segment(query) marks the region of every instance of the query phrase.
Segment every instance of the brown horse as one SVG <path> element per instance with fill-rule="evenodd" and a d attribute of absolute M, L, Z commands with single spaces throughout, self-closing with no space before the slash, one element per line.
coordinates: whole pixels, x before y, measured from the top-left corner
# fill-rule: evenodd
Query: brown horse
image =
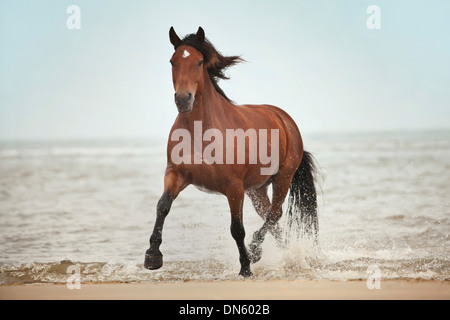
<path fill-rule="evenodd" d="M 241 266 L 240 275 L 251 276 L 250 264 L 258 261 L 261 257 L 261 245 L 267 232 L 271 232 L 276 238 L 280 239 L 280 229 L 277 223 L 282 214 L 282 205 L 289 190 L 288 219 L 290 225 L 302 224 L 309 235 L 317 239 L 318 228 L 316 195 L 313 172 L 315 167 L 312 156 L 304 150 L 301 135 L 293 119 L 282 109 L 268 105 L 235 105 L 225 94 L 218 85 L 219 79 L 227 79 L 223 70 L 243 60 L 237 56 L 226 57 L 220 54 L 205 37 L 204 30 L 200 27 L 196 34 L 190 34 L 180 40 L 172 27 L 169 32 L 170 40 L 175 50 L 171 59 L 173 83 L 175 91 L 175 102 L 179 113 L 171 130 L 167 150 L 167 165 L 164 178 L 164 191 L 157 205 L 156 221 L 150 240 L 150 247 L 146 252 L 144 266 L 148 269 L 159 269 L 163 263 L 159 247 L 162 241 L 162 232 L 164 221 L 170 210 L 172 203 L 183 189 L 191 184 L 203 190 L 225 195 L 228 199 L 231 215 L 231 233 L 237 244 Z M 248 251 L 244 243 L 245 233 L 243 222 L 243 206 L 245 193 L 249 196 L 257 212 L 265 221 L 261 229 L 255 232 Z M 272 183 L 273 194 L 270 202 L 266 188 Z M 270 158 L 274 162 L 268 167 L 267 152 L 270 147 Z M 212 141 L 209 145 L 203 147 L 203 141 Z M 226 144 L 222 139 L 226 136 Z M 226 150 L 220 149 L 226 145 Z"/>

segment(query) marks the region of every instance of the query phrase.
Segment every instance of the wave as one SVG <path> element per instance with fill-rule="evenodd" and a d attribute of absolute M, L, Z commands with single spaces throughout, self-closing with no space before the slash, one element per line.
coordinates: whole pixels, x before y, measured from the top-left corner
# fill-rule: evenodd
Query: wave
<path fill-rule="evenodd" d="M 229 210 L 226 199 L 199 192 L 194 188 L 187 188 L 174 204 L 165 228 L 164 253 L 167 260 L 161 270 L 149 271 L 142 266 L 142 257 L 155 216 L 154 209 L 160 196 L 166 149 L 166 141 L 143 141 L 0 143 L 0 213 L 2 220 L 0 227 L 0 284 L 27 283 L 65 283 L 70 276 L 67 272 L 71 265 L 79 270 L 83 282 L 138 282 L 155 281 L 226 280 L 238 279 L 239 261 L 236 246 L 229 232 Z M 320 240 L 322 251 L 317 253 L 301 245 L 281 251 L 266 238 L 262 260 L 251 267 L 256 279 L 316 279 L 341 280 L 366 279 L 368 266 L 377 265 L 384 279 L 429 279 L 450 280 L 449 227 L 449 174 L 450 136 L 446 134 L 420 137 L 384 136 L 328 136 L 308 142 L 308 149 L 316 154 L 326 176 L 319 202 Z M 247 241 L 262 222 L 247 199 L 244 205 Z"/>
<path fill-rule="evenodd" d="M 216 259 L 198 261 L 169 261 L 159 270 L 150 271 L 144 268 L 143 264 L 127 263 L 79 262 L 64 260 L 59 262 L 12 264 L 5 264 L 0 267 L 0 284 L 25 284 L 66 283 L 75 271 L 79 273 L 81 283 L 97 283 L 120 282 L 129 283 L 193 281 L 197 280 L 208 281 L 224 281 L 241 279 L 238 273 L 239 268 L 238 264 L 227 264 Z M 275 280 L 284 279 L 293 280 L 297 279 L 310 280 L 337 280 L 341 281 L 354 280 L 366 280 L 369 275 L 368 271 L 373 265 L 380 270 L 382 279 L 393 279 L 450 280 L 449 260 L 440 258 L 414 259 L 385 259 L 362 258 L 333 261 L 325 256 L 306 257 L 302 256 L 303 249 L 292 252 L 286 253 L 279 258 L 275 257 L 252 266 L 255 280 Z"/>

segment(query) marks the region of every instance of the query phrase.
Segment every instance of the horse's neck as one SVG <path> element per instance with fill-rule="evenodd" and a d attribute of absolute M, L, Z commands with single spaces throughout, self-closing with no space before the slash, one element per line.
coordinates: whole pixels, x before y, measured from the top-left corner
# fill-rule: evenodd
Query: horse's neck
<path fill-rule="evenodd" d="M 203 90 L 197 95 L 192 112 L 185 115 L 185 121 L 189 122 L 191 126 L 194 121 L 202 121 L 204 127 L 217 127 L 226 120 L 226 115 L 232 110 L 232 104 L 216 91 L 207 73 L 205 76 Z"/>

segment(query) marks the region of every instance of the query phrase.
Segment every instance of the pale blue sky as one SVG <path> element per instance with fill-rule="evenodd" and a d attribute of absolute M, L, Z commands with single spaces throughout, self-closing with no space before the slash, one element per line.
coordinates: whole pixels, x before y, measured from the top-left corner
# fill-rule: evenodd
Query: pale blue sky
<path fill-rule="evenodd" d="M 17 139 L 51 139 L 167 136 L 177 112 L 174 104 L 169 60 L 173 50 L 168 39 L 168 29 L 173 25 L 180 36 L 195 31 L 202 26 L 211 42 L 225 55 L 241 54 L 248 62 L 230 69 L 231 80 L 220 83 L 229 97 L 238 103 L 265 103 L 277 105 L 292 114 L 302 132 L 433 129 L 450 128 L 450 1 L 365 1 L 361 0 L 255 1 L 184 1 L 0 0 L 0 140 Z M 81 30 L 67 30 L 66 25 L 66 8 L 73 3 L 81 8 Z M 381 30 L 368 30 L 366 9 L 373 3 L 381 8 Z"/>

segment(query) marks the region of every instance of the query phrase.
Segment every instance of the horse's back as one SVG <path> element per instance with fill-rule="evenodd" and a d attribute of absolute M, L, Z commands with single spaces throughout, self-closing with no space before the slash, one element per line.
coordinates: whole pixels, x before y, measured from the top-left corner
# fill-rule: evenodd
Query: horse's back
<path fill-rule="evenodd" d="M 280 108 L 272 105 L 265 105 L 245 105 L 237 106 L 241 111 L 247 115 L 247 117 L 255 117 L 255 115 L 262 115 L 267 118 L 271 120 L 273 124 L 278 124 L 280 131 L 280 137 L 282 133 L 286 140 L 286 156 L 300 156 L 300 161 L 303 151 L 303 144 L 301 135 L 297 125 L 290 115 L 287 112 Z"/>

